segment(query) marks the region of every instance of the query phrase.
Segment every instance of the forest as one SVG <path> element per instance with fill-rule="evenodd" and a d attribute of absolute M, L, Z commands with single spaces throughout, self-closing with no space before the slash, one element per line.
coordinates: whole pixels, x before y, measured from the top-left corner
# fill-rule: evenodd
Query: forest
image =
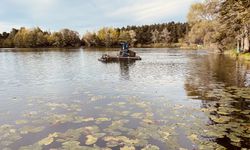
<path fill-rule="evenodd" d="M 42 31 L 39 27 L 28 29 L 23 27 L 19 29 L 14 29 L 9 33 L 3 32 L 0 36 L 0 47 L 19 47 L 24 48 L 47 47 L 77 47 L 81 46 L 94 47 L 114 47 L 119 46 L 120 41 L 125 41 L 129 42 L 132 47 L 137 46 L 155 43 L 178 43 L 179 40 L 184 38 L 189 31 L 189 27 L 187 23 L 181 23 L 169 22 L 171 23 L 157 24 L 153 25 L 133 26 L 129 26 L 121 28 L 105 27 L 102 28 L 96 32 L 86 32 L 81 38 L 78 32 L 67 29 L 60 30 L 59 32 L 54 32 Z"/>
<path fill-rule="evenodd" d="M 234 49 L 238 52 L 249 52 L 249 31 L 250 25 L 249 27 L 250 21 L 250 0 L 206 0 L 201 3 L 194 3 L 191 7 L 187 17 L 189 26 L 190 25 L 191 29 L 187 36 L 190 43 L 200 44 L 207 48 L 212 48 L 217 49 L 221 52 Z"/>
<path fill-rule="evenodd" d="M 207 49 L 216 49 L 220 51 L 235 49 L 238 52 L 248 52 L 249 48 L 250 0 L 206 0 L 199 3 L 195 3 L 191 6 L 188 14 L 186 23 L 178 23 L 172 22 L 159 24 L 136 26 L 129 26 L 120 28 L 108 27 L 104 27 L 94 32 L 88 31 L 81 36 L 78 32 L 67 29 L 63 29 L 57 32 L 42 31 L 39 27 L 28 29 L 24 27 L 17 29 L 13 29 L 9 33 L 3 32 L 0 36 L 0 47 L 20 47 L 24 48 L 47 47 L 78 47 L 82 46 L 91 47 L 117 47 L 121 41 L 125 41 L 129 42 L 131 47 L 170 47 L 174 44 L 178 43 L 180 47 L 183 45 L 192 46 L 190 45 L 201 46 Z"/>

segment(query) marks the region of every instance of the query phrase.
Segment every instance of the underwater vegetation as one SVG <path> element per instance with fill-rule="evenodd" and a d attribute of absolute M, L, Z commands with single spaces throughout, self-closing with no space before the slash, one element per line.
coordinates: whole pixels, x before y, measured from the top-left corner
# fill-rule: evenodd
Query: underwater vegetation
<path fill-rule="evenodd" d="M 163 97 L 153 102 L 148 100 L 143 100 L 138 97 L 114 97 L 96 96 L 93 94 L 89 94 L 89 99 L 88 103 L 79 101 L 68 103 L 57 103 L 35 98 L 28 100 L 27 106 L 29 111 L 20 112 L 22 117 L 8 124 L 2 124 L 0 127 L 0 146 L 5 150 L 13 149 L 17 148 L 21 150 L 38 150 L 47 149 L 78 150 L 107 150 L 111 149 L 132 150 L 139 149 L 148 150 L 171 149 L 187 149 L 191 148 L 198 149 L 225 149 L 229 146 L 237 149 L 241 147 L 247 149 L 250 145 L 249 141 L 250 137 L 250 117 L 249 102 L 250 88 L 227 87 L 223 90 L 215 90 L 209 91 L 205 94 L 207 99 L 212 98 L 217 98 L 217 100 L 206 103 L 200 108 L 191 107 L 180 104 L 176 104 L 167 100 Z M 87 108 L 99 113 L 92 113 L 84 114 L 84 110 Z M 230 145 L 223 145 L 224 140 L 230 141 Z M 184 139 L 186 144 L 179 142 Z M 33 137 L 33 140 L 27 140 Z"/>

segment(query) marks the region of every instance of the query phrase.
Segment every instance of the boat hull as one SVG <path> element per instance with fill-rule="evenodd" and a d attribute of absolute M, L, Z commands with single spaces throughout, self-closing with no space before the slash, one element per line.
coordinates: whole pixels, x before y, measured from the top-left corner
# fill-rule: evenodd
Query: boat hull
<path fill-rule="evenodd" d="M 127 61 L 132 61 L 141 60 L 141 57 L 137 56 L 133 57 L 127 57 L 113 56 L 109 56 L 107 57 L 103 57 L 97 60 L 104 62 L 112 62 Z"/>

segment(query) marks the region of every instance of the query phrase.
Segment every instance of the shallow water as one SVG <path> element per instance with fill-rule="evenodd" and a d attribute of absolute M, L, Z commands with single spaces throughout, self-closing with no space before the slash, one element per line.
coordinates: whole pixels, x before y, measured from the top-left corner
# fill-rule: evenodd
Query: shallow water
<path fill-rule="evenodd" d="M 170 49 L 135 49 L 142 58 L 142 61 L 117 63 L 103 63 L 96 60 L 104 53 L 117 54 L 115 50 L 107 51 L 95 49 L 48 50 L 26 49 L 20 53 L 20 49 L 0 49 L 0 147 L 8 149 L 97 149 L 105 148 L 116 149 L 181 149 L 199 149 L 230 148 L 238 149 L 250 147 L 250 89 L 250 66 L 246 63 L 234 60 L 226 56 L 210 53 L 206 51 L 190 51 Z"/>

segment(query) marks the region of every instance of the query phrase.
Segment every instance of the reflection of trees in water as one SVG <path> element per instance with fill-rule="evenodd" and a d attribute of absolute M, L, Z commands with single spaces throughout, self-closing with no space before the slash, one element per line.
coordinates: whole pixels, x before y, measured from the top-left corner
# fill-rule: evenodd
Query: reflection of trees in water
<path fill-rule="evenodd" d="M 188 95 L 202 100 L 202 109 L 208 112 L 208 116 L 210 120 L 208 123 L 208 133 L 211 137 L 215 137 L 215 141 L 220 144 L 224 146 L 238 149 L 238 147 L 250 147 L 249 138 L 245 136 L 250 134 L 249 123 L 250 97 L 249 81 L 248 77 L 250 74 L 250 69 L 249 65 L 242 62 L 233 60 L 225 56 L 221 55 L 210 55 L 208 56 L 201 56 L 202 58 L 195 59 L 191 64 L 190 62 L 191 68 L 189 74 L 186 79 L 185 85 L 185 89 Z"/>
<path fill-rule="evenodd" d="M 134 61 L 120 61 L 120 74 L 122 78 L 122 79 L 129 80 L 130 78 L 130 73 L 129 68 L 136 62 Z"/>
<path fill-rule="evenodd" d="M 224 87 L 225 86 L 233 86 L 242 87 L 249 86 L 250 84 L 250 79 L 247 78 L 250 74 L 250 66 L 243 63 L 239 61 L 235 61 L 223 55 L 210 55 L 208 56 L 202 56 L 202 58 L 197 60 L 197 59 L 190 63 L 191 67 L 189 74 L 186 79 L 186 81 L 185 88 L 188 94 L 188 96 L 204 96 L 204 92 L 208 91 L 212 89 L 219 89 Z"/>

